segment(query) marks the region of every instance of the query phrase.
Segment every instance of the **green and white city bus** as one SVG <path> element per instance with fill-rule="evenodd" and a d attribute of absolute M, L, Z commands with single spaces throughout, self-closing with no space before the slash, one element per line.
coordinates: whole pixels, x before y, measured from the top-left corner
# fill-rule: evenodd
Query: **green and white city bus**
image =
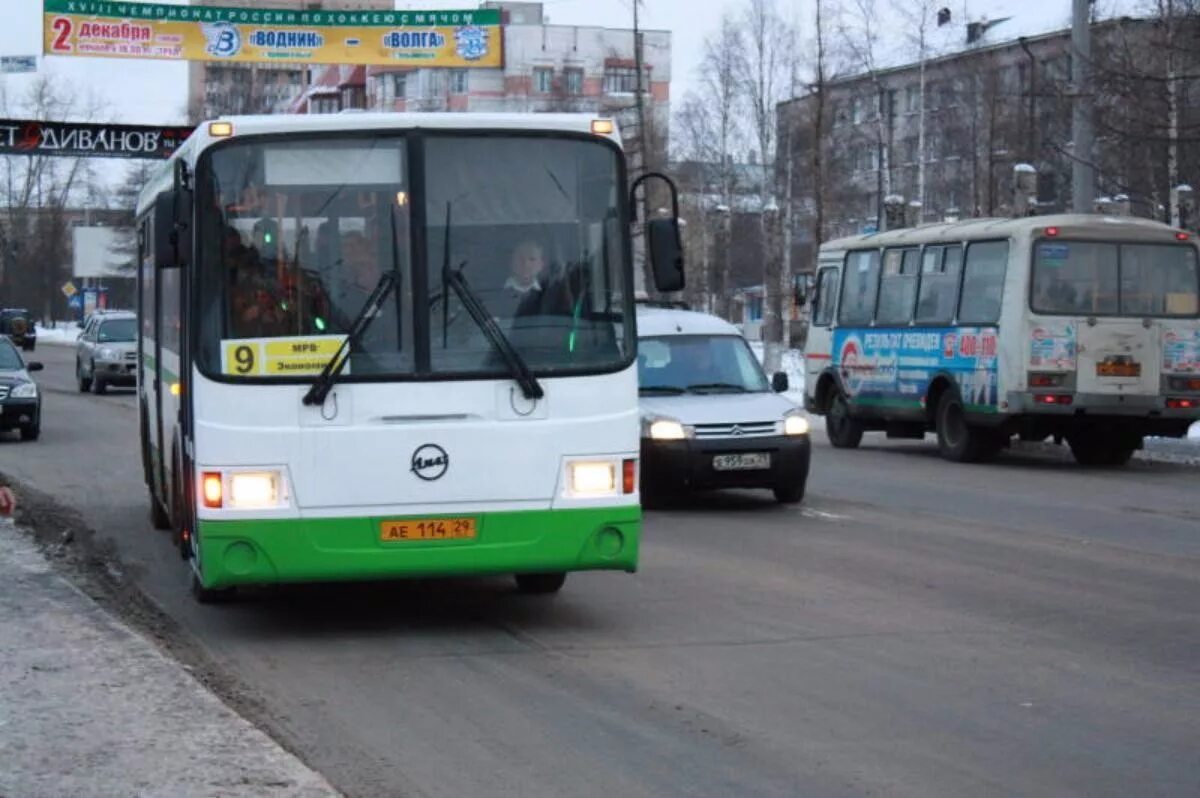
<path fill-rule="evenodd" d="M 208 601 L 241 584 L 512 573 L 527 592 L 555 592 L 570 570 L 636 570 L 640 535 L 636 345 L 631 237 L 632 208 L 623 155 L 613 121 L 580 115 L 348 114 L 229 118 L 201 125 L 145 189 L 139 201 L 139 403 L 143 459 L 155 525 L 174 529 L 199 599 Z M 677 223 L 674 217 L 649 221 L 647 231 L 658 288 L 671 291 L 683 285 Z"/>

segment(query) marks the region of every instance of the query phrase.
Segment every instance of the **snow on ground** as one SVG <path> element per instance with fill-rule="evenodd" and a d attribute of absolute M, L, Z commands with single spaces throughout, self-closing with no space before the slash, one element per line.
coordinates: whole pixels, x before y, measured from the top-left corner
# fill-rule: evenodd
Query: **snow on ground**
<path fill-rule="evenodd" d="M 74 322 L 57 322 L 53 328 L 47 328 L 40 325 L 36 326 L 38 344 L 65 344 L 74 343 L 81 331 L 79 326 Z"/>
<path fill-rule="evenodd" d="M 1200 441 L 1200 421 L 1190 427 L 1188 437 L 1191 439 Z"/>
<path fill-rule="evenodd" d="M 782 371 L 788 374 L 789 388 L 783 395 L 797 405 L 803 406 L 805 386 L 805 362 L 802 350 L 792 349 L 784 351 L 782 358 Z M 760 341 L 747 341 L 758 360 L 762 364 L 764 357 L 764 344 Z"/>

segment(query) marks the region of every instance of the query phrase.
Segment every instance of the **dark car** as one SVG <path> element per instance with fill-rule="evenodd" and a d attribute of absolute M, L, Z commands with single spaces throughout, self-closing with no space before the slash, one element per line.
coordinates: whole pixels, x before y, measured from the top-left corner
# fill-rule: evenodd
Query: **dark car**
<path fill-rule="evenodd" d="M 31 362 L 26 364 L 15 346 L 4 338 L 0 337 L 0 433 L 18 429 L 23 440 L 36 440 L 40 433 L 41 409 L 41 396 L 38 387 L 28 374 L 43 369 L 42 363 Z"/>
<path fill-rule="evenodd" d="M 27 351 L 34 350 L 36 343 L 36 326 L 33 318 L 27 309 L 20 308 L 0 309 L 0 335 L 6 336 L 16 345 Z"/>

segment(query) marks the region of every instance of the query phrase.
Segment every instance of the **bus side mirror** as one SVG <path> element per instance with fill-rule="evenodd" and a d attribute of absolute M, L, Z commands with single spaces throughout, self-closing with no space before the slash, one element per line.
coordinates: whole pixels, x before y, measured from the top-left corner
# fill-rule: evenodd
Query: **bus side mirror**
<path fill-rule="evenodd" d="M 684 273 L 683 254 L 678 223 L 676 218 L 652 219 L 647 226 L 647 231 L 652 269 L 656 288 L 661 293 L 680 291 L 684 286 Z"/>
<path fill-rule="evenodd" d="M 153 239 L 155 268 L 160 269 L 176 268 L 179 264 L 177 256 L 178 236 L 175 220 L 175 191 L 163 191 L 155 199 L 153 218 Z"/>
<path fill-rule="evenodd" d="M 807 275 L 797 273 L 794 277 L 793 291 L 794 289 L 794 302 L 797 307 L 803 307 L 807 301 L 809 285 Z"/>

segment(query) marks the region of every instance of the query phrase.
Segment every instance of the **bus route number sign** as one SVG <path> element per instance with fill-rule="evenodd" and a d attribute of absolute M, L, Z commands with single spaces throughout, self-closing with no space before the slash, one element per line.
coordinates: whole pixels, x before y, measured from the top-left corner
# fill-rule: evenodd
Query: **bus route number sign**
<path fill-rule="evenodd" d="M 315 376 L 321 372 L 343 343 L 345 336 L 312 336 L 256 339 L 226 339 L 221 342 L 221 373 L 226 376 L 241 377 L 264 377 Z M 348 373 L 348 363 L 343 373 Z"/>

